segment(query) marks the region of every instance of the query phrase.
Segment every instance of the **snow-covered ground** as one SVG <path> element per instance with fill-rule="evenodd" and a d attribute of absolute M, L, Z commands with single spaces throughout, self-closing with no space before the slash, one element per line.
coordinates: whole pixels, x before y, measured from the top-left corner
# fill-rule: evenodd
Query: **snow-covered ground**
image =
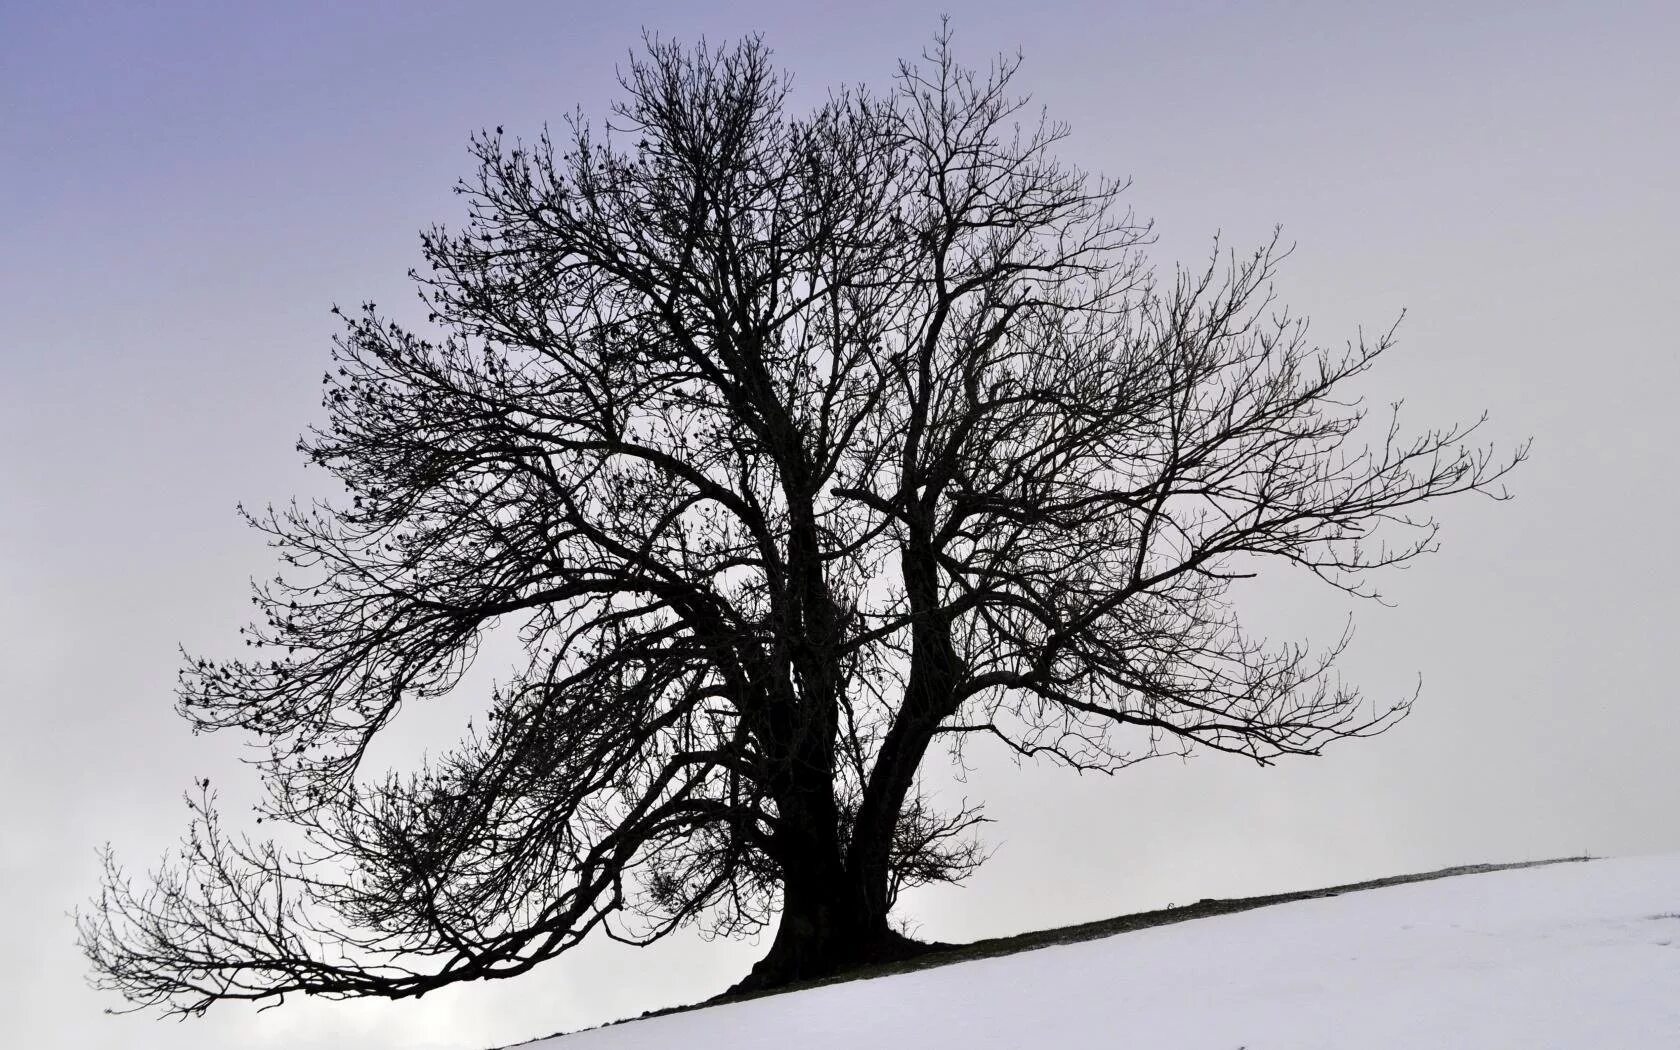
<path fill-rule="evenodd" d="M 919 1050 L 997 1050 L 1034 1047 L 1206 1048 L 1210 1050 L 1384 1050 L 1596 1048 L 1627 1050 L 1680 1048 L 1680 855 L 1576 863 L 1457 877 L 1304 901 L 881 979 L 847 983 L 590 1031 L 529 1044 L 542 1050 L 617 1050 L 621 1048 L 724 1048 L 742 1050 L 915 1047 Z"/>

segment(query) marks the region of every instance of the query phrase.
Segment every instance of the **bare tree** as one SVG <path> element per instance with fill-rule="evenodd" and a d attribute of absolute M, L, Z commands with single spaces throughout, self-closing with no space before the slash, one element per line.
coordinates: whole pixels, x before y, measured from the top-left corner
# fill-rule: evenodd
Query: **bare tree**
<path fill-rule="evenodd" d="M 973 73 L 955 63 L 945 34 L 884 93 L 842 92 L 800 119 L 786 113 L 788 83 L 757 39 L 719 50 L 651 41 L 623 76 L 624 99 L 600 131 L 577 119 L 561 142 L 476 136 L 465 231 L 426 233 L 418 281 L 430 328 L 406 328 L 367 306 L 346 319 L 326 386 L 327 423 L 299 444 L 347 490 L 343 500 L 247 515 L 281 552 L 287 574 L 258 590 L 247 659 L 187 662 L 179 708 L 197 729 L 243 728 L 265 745 L 263 817 L 296 830 L 297 846 L 267 845 L 223 830 L 205 782 L 182 854 L 137 886 L 108 856 L 106 890 L 79 925 L 99 983 L 140 1004 L 194 1014 L 223 999 L 416 995 L 455 981 L 520 974 L 594 933 L 646 944 L 689 922 L 729 934 L 777 923 L 771 949 L 740 987 L 767 987 L 921 950 L 887 923 L 900 887 L 962 878 L 981 861 L 974 807 L 939 810 L 918 777 L 934 744 L 987 736 L 1019 755 L 1106 773 L 1160 753 L 1208 747 L 1264 763 L 1391 727 L 1410 702 L 1370 707 L 1331 671 L 1343 645 L 1269 647 L 1243 633 L 1229 598 L 1231 580 L 1286 562 L 1352 594 L 1371 595 L 1371 572 L 1424 555 L 1436 534 L 1423 505 L 1454 492 L 1505 496 L 1497 481 L 1523 456 L 1466 445 L 1475 424 L 1407 435 L 1366 413 L 1348 387 L 1390 347 L 1390 336 L 1324 351 L 1271 298 L 1277 244 L 1160 279 L 1141 255 L 1150 231 L 1118 203 L 1124 187 L 1057 161 L 1063 126 L 1035 118 L 1011 89 L 1015 59 Z M 409 775 L 374 775 L 364 756 L 404 706 L 453 694 L 487 631 L 513 625 L 527 658 L 499 683 L 460 746 Z"/>

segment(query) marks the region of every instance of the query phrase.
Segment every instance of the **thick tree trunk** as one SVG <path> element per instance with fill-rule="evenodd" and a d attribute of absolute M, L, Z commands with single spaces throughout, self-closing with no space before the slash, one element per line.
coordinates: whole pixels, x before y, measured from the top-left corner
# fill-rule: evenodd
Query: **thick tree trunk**
<path fill-rule="evenodd" d="M 935 947 L 906 937 L 889 928 L 885 909 L 864 906 L 866 896 L 857 880 L 837 871 L 833 880 L 824 885 L 813 881 L 793 880 L 784 886 L 782 915 L 769 950 L 744 979 L 727 991 L 725 996 L 769 990 L 795 983 L 825 979 L 862 966 L 910 959 Z"/>
<path fill-rule="evenodd" d="M 767 750 L 791 754 L 784 776 L 773 785 L 781 826 L 777 851 L 782 870 L 782 913 L 769 951 L 726 996 L 761 991 L 830 977 L 859 967 L 908 959 L 934 948 L 897 933 L 887 924 L 891 836 L 909 784 L 939 718 L 937 697 L 944 696 L 943 679 L 926 671 L 930 641 L 919 636 L 909 706 L 911 727 L 897 726 L 884 754 L 889 770 L 877 770 L 868 786 L 846 851 L 841 846 L 839 809 L 835 797 L 835 750 L 843 676 L 836 652 L 843 630 L 817 556 L 818 536 L 809 494 L 795 479 L 789 485 L 791 591 L 797 600 L 790 603 L 793 640 L 789 653 L 799 689 L 787 689 L 787 701 L 772 714 Z M 942 624 L 932 646 L 941 670 L 954 659 Z M 931 578 L 931 562 L 922 575 Z M 918 593 L 924 607 L 931 600 Z M 921 696 L 931 688 L 936 698 Z"/>
<path fill-rule="evenodd" d="M 780 795 L 779 808 L 783 823 L 776 847 L 782 875 L 782 910 L 771 948 L 747 976 L 724 995 L 768 990 L 794 983 L 825 978 L 868 963 L 889 961 L 913 954 L 917 944 L 893 932 L 888 925 L 886 903 L 867 891 L 870 880 L 847 868 L 839 833 L 840 815 L 835 803 L 831 770 L 821 762 L 811 761 L 796 767 L 797 774 Z"/>

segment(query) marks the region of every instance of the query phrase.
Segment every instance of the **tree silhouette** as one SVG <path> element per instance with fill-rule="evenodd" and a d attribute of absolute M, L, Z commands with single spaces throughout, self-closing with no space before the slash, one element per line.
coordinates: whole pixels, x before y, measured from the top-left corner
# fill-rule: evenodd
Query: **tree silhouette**
<path fill-rule="evenodd" d="M 108 855 L 105 892 L 78 922 L 99 983 L 140 1004 L 193 1014 L 220 1000 L 312 995 L 409 997 L 454 981 L 520 974 L 593 933 L 646 944 L 689 922 L 728 934 L 777 924 L 770 950 L 738 988 L 767 988 L 921 950 L 887 922 L 902 887 L 963 878 L 982 860 L 976 808 L 934 806 L 918 778 L 933 745 L 986 736 L 1020 756 L 1100 771 L 1201 746 L 1267 762 L 1391 727 L 1411 701 L 1370 707 L 1331 670 L 1342 647 L 1269 646 L 1243 633 L 1229 598 L 1231 580 L 1286 562 L 1352 594 L 1372 595 L 1370 574 L 1432 550 L 1436 527 L 1422 505 L 1453 492 L 1505 496 L 1496 483 L 1522 456 L 1465 445 L 1475 424 L 1405 435 L 1346 391 L 1390 347 L 1390 336 L 1321 351 L 1270 294 L 1278 244 L 1160 279 L 1142 254 L 1150 231 L 1118 203 L 1124 187 L 1057 161 L 1063 126 L 1034 118 L 1010 86 L 1018 60 L 964 70 L 944 34 L 883 93 L 840 91 L 804 118 L 787 114 L 788 83 L 759 41 L 693 50 L 652 39 L 621 77 L 625 94 L 602 130 L 575 119 L 560 142 L 476 135 L 465 230 L 423 235 L 425 328 L 402 326 L 368 305 L 345 320 L 326 382 L 326 421 L 299 448 L 343 483 L 344 499 L 247 515 L 281 553 L 287 571 L 257 591 L 246 659 L 187 661 L 179 707 L 196 729 L 242 728 L 265 743 L 263 817 L 291 830 L 293 847 L 227 832 L 202 782 L 184 849 L 138 886 Z M 487 631 L 515 627 L 523 650 L 458 746 L 410 774 L 375 775 L 367 748 L 405 706 L 453 695 Z"/>

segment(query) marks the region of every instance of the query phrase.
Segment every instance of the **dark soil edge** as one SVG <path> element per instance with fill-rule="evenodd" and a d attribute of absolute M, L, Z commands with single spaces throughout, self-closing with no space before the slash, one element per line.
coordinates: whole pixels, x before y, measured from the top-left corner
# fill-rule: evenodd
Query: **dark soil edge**
<path fill-rule="evenodd" d="M 824 986 L 912 972 L 925 969 L 1097 939 L 1138 930 L 1293 902 L 1451 877 L 1587 861 L 1595 858 L 1586 855 L 1517 862 L 1471 864 L 1308 890 L 1241 898 L 1205 898 L 1195 903 L 1051 929 L 981 940 L 964 944 L 932 946 L 932 950 L 902 962 L 862 967 L 821 980 L 799 983 L 761 992 L 720 996 L 697 1003 L 663 1008 L 594 1027 L 608 1027 L 648 1018 L 691 1011 Z M 502 1050 L 576 1033 L 559 1032 L 491 1050 Z"/>

